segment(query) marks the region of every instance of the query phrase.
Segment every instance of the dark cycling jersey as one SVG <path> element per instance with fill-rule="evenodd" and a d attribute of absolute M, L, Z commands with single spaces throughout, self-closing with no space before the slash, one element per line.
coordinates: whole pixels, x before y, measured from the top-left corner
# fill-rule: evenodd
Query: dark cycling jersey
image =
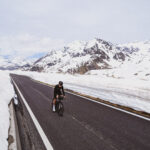
<path fill-rule="evenodd" d="M 58 86 L 60 85 L 56 85 L 54 89 L 54 97 L 55 99 L 57 95 L 64 95 L 65 97 L 65 94 L 63 86 L 61 87 Z"/>

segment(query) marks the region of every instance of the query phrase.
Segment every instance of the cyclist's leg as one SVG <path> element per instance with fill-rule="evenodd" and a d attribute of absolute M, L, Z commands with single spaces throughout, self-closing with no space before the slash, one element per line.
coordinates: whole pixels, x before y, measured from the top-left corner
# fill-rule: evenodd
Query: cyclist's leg
<path fill-rule="evenodd" d="M 53 104 L 56 104 L 56 98 L 53 98 Z"/>
<path fill-rule="evenodd" d="M 56 98 L 54 96 L 53 100 L 52 105 L 53 103 L 53 109 L 52 107 L 54 113 L 56 110 L 55 110 Z"/>

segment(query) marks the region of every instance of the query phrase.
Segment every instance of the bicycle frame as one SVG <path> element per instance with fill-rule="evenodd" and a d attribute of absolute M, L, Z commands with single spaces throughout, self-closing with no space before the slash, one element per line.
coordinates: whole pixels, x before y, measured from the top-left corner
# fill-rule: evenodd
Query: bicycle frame
<path fill-rule="evenodd" d="M 56 107 L 56 112 L 57 112 L 59 116 L 63 116 L 64 109 L 63 102 L 62 104 L 63 97 L 61 96 L 56 100 L 55 109 Z"/>

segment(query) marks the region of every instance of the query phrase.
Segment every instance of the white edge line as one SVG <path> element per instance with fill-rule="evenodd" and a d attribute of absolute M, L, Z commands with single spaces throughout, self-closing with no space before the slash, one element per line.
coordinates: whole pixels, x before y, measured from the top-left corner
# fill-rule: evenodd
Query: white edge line
<path fill-rule="evenodd" d="M 20 95 L 29 113 L 38 131 L 40 135 L 47 150 L 53 150 L 53 148 L 48 139 L 40 125 L 36 118 L 31 109 L 27 103 L 24 97 L 16 84 L 12 78 L 11 78 Z"/>
<path fill-rule="evenodd" d="M 80 97 L 88 100 L 102 105 L 115 109 L 123 112 L 137 117 L 145 120 L 150 121 L 150 119 L 143 116 L 141 116 L 137 114 L 124 110 L 110 105 L 102 103 L 103 102 L 99 102 L 95 100 L 93 100 L 89 98 L 75 94 L 71 92 L 66 91 L 66 93 L 67 93 Z M 43 84 L 49 87 L 50 87 L 54 88 L 52 86 L 48 85 L 45 83 L 36 81 L 37 80 L 31 79 L 33 80 L 36 82 Z"/>
<path fill-rule="evenodd" d="M 127 111 L 113 106 L 105 104 L 106 103 L 102 103 L 95 100 L 93 100 L 89 98 L 75 94 L 67 91 L 69 93 L 80 97 L 88 100 L 96 103 L 101 104 L 108 107 L 118 110 L 124 112 L 128 114 L 130 114 L 137 117 L 144 119 L 148 121 L 150 121 L 150 119 L 143 116 L 141 116 L 137 114 L 130 112 Z"/>

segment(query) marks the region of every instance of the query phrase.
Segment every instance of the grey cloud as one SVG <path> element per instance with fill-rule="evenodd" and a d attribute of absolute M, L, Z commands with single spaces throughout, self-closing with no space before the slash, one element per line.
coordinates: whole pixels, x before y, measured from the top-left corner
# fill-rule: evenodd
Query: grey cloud
<path fill-rule="evenodd" d="M 3 46 L 2 48 L 3 43 L 0 43 L 0 47 L 6 51 L 8 50 L 12 51 L 19 48 L 23 51 L 27 50 L 28 52 L 29 47 L 34 49 L 34 47 L 40 49 L 49 47 L 49 49 L 55 45 L 62 45 L 64 45 L 60 43 L 66 42 L 64 43 L 70 42 L 74 40 L 89 40 L 96 37 L 102 38 L 109 41 L 117 43 L 131 42 L 137 40 L 142 40 L 149 39 L 150 35 L 149 27 L 150 25 L 150 10 L 149 8 L 150 4 L 150 0 L 125 0 L 127 1 L 119 0 L 12 0 L 0 0 L 0 35 L 1 39 L 6 37 L 6 43 L 8 43 L 9 47 Z M 51 41 L 49 45 L 48 45 L 38 44 L 36 46 L 32 38 L 31 43 L 34 43 L 32 46 L 29 41 L 23 44 L 24 48 L 20 48 L 20 36 L 26 36 L 27 34 L 38 39 L 48 38 L 53 39 L 54 45 Z M 9 44 L 13 41 L 9 37 L 14 37 L 16 44 Z M 60 44 L 56 44 L 58 40 Z M 60 42 L 60 38 L 63 42 Z"/>

